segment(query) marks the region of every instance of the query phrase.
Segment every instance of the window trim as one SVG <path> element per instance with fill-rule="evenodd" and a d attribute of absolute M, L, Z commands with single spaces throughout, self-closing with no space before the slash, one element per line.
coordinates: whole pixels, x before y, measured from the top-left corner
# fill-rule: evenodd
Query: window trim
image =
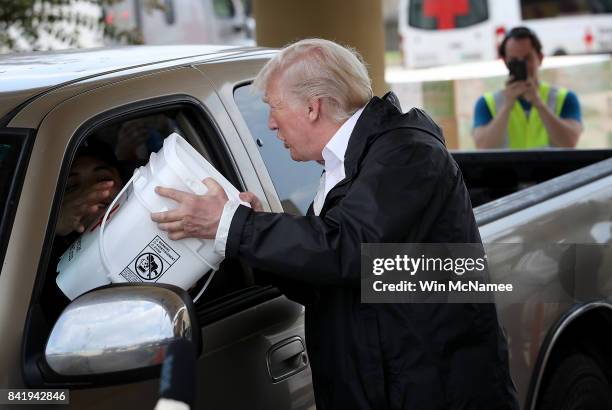
<path fill-rule="evenodd" d="M 0 217 L 0 266 L 4 266 L 4 260 L 9 243 L 17 208 L 19 201 L 34 144 L 36 133 L 36 129 L 20 128 L 0 128 L 0 136 L 3 140 L 12 139 L 16 141 L 22 138 L 22 144 L 19 150 L 15 166 L 15 172 L 9 184 L 6 200 L 6 205 Z"/>

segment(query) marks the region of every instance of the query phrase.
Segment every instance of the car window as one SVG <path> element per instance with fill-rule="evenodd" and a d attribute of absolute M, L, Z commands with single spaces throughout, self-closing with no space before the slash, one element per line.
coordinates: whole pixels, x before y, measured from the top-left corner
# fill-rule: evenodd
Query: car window
<path fill-rule="evenodd" d="M 280 140 L 276 137 L 276 133 L 268 129 L 268 122 L 269 106 L 262 101 L 262 94 L 254 91 L 253 85 L 246 85 L 235 89 L 234 96 L 236 103 L 252 135 L 256 142 L 282 204 L 283 208 L 286 212 L 298 215 L 305 215 L 308 208 L 314 197 L 317 190 L 322 169 L 320 165 L 314 162 L 294 162 Z"/>
<path fill-rule="evenodd" d="M 193 110 L 177 109 L 134 116 L 105 124 L 94 129 L 78 147 L 69 171 L 57 222 L 53 244 L 49 250 L 50 256 L 40 301 L 48 323 L 53 323 L 69 301 L 65 294 L 58 288 L 56 280 L 61 270 L 62 259 L 71 257 L 86 242 L 81 242 L 82 234 L 69 225 L 65 228 L 65 208 L 71 206 L 70 197 L 78 202 L 80 192 L 86 192 L 92 184 L 114 181 L 110 196 L 114 197 L 131 177 L 135 169 L 147 164 L 151 153 L 157 152 L 162 148 L 165 138 L 174 131 L 189 141 L 212 164 L 219 169 L 217 158 L 211 156 L 213 140 L 218 139 L 213 130 L 205 127 L 198 119 L 201 115 Z M 251 277 L 238 261 L 228 259 L 223 262 L 206 290 L 196 304 L 196 308 L 209 307 L 217 300 L 253 285 Z M 151 252 L 148 259 L 130 264 L 139 267 L 145 266 L 149 274 L 159 275 L 163 272 L 152 271 L 172 263 L 179 257 L 163 247 L 172 247 L 171 240 L 161 238 L 154 244 L 145 244 L 145 249 L 156 248 L 161 257 Z M 99 226 L 102 216 L 113 198 L 106 198 L 101 207 L 101 211 L 90 218 L 84 225 L 86 232 Z M 197 296 L 213 271 L 209 270 L 189 291 L 193 298 Z M 151 282 L 158 276 L 151 276 Z M 117 181 L 117 174 L 122 179 Z M 99 281 L 104 282 L 104 276 Z"/>

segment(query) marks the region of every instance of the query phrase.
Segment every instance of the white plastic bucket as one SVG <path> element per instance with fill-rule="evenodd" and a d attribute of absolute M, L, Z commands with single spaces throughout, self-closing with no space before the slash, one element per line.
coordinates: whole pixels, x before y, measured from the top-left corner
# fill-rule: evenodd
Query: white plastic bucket
<path fill-rule="evenodd" d="M 136 170 L 132 177 L 108 208 L 103 218 L 79 238 L 61 257 L 57 269 L 59 273 L 56 282 L 64 294 L 72 300 L 91 289 L 111 283 L 122 282 L 168 283 L 176 285 L 186 290 L 190 288 L 209 270 L 216 270 L 224 258 L 214 250 L 214 240 L 188 238 L 176 241 L 170 240 L 165 232 L 158 229 L 157 224 L 150 219 L 150 213 L 170 210 L 176 207 L 176 202 L 158 195 L 153 191 L 157 185 L 202 195 L 208 190 L 201 181 L 209 176 L 215 179 L 224 189 L 230 199 L 239 199 L 238 190 L 225 179 L 215 168 L 178 134 L 174 133 L 165 139 L 163 147 L 158 153 L 152 153 L 148 164 Z"/>

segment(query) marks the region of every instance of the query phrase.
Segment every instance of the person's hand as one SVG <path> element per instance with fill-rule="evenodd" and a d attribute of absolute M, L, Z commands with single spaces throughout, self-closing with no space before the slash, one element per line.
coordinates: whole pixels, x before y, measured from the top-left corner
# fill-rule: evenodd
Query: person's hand
<path fill-rule="evenodd" d="M 537 108 L 543 104 L 539 94 L 539 88 L 537 83 L 534 78 L 531 78 L 526 81 L 527 87 L 525 91 L 522 95 L 523 99 L 528 102 Z"/>
<path fill-rule="evenodd" d="M 254 193 L 247 191 L 248 192 L 243 192 L 239 193 L 239 198 L 243 201 L 249 203 L 251 207 L 254 211 L 261 212 L 263 211 L 263 208 L 261 202 Z"/>
<path fill-rule="evenodd" d="M 65 194 L 61 207 L 59 220 L 56 229 L 56 234 L 60 236 L 65 236 L 75 231 L 81 233 L 85 231 L 87 220 L 91 221 L 91 217 L 96 215 L 104 209 L 117 191 L 114 181 L 103 181 L 85 189 L 78 189 Z"/>
<path fill-rule="evenodd" d="M 155 192 L 161 196 L 172 199 L 178 203 L 177 208 L 169 211 L 150 214 L 152 220 L 158 223 L 159 229 L 167 232 L 170 239 L 177 240 L 189 237 L 193 238 L 214 239 L 216 234 L 223 209 L 228 198 L 222 187 L 213 178 L 207 178 L 202 181 L 208 189 L 205 195 L 198 195 L 170 188 L 156 187 Z"/>
<path fill-rule="evenodd" d="M 514 104 L 517 98 L 522 95 L 527 91 L 529 86 L 527 81 L 516 81 L 512 82 L 508 81 L 503 91 L 505 99 L 509 104 Z"/>

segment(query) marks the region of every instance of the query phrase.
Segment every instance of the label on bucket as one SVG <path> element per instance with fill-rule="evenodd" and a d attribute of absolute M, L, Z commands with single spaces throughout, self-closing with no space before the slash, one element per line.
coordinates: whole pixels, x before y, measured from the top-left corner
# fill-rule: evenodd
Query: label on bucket
<path fill-rule="evenodd" d="M 67 261 L 71 263 L 75 256 L 75 255 L 79 253 L 81 251 L 82 247 L 82 237 L 80 237 L 72 243 L 66 252 L 65 255 L 67 254 Z"/>
<path fill-rule="evenodd" d="M 127 282 L 155 282 L 163 276 L 181 256 L 176 252 L 164 241 L 158 236 L 155 237 L 123 270 L 120 274 Z"/>

